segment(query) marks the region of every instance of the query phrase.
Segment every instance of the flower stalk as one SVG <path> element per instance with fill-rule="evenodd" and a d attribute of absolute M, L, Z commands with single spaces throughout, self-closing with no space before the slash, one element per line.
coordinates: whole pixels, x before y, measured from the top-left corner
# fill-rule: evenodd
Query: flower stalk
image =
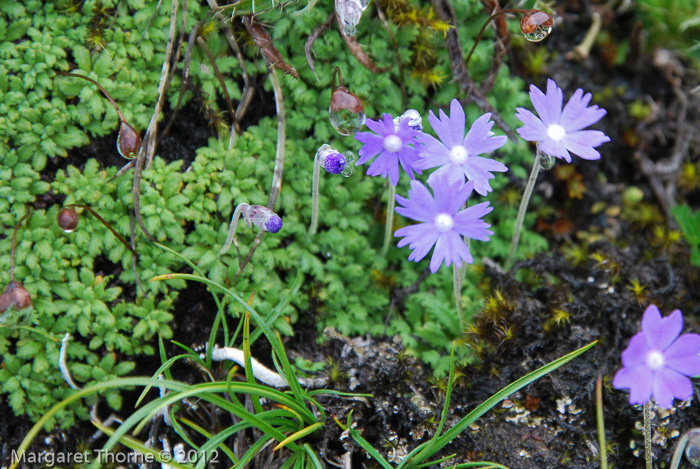
<path fill-rule="evenodd" d="M 347 151 L 341 154 L 327 144 L 323 144 L 318 150 L 314 158 L 313 176 L 312 183 L 312 214 L 309 234 L 313 236 L 317 232 L 318 222 L 319 190 L 320 178 L 320 170 L 322 166 L 326 172 L 333 174 L 341 174 L 345 177 L 349 177 L 353 171 L 351 164 L 354 160 L 354 153 Z"/>
<path fill-rule="evenodd" d="M 395 207 L 396 187 L 389 182 L 387 207 L 384 239 L 381 254 L 383 257 L 387 254 L 390 244 L 392 238 L 393 230 L 394 211 Z"/>
<path fill-rule="evenodd" d="M 647 401 L 643 406 L 644 424 L 645 455 L 646 467 L 648 469 L 653 469 L 652 453 L 651 448 L 651 401 Z"/>
<path fill-rule="evenodd" d="M 513 267 L 515 255 L 518 246 L 524 220 L 529 203 L 540 168 L 540 156 L 541 154 L 538 146 L 529 178 L 522 197 L 517 216 L 509 253 L 505 265 L 505 270 L 508 271 Z"/>

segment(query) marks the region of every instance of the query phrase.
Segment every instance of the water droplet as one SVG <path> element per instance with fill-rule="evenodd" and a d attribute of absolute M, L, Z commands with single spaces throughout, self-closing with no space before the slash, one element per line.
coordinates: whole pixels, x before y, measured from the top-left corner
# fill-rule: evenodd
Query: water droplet
<path fill-rule="evenodd" d="M 528 41 L 535 42 L 539 42 L 548 36 L 552 32 L 553 21 L 551 16 L 543 11 L 533 9 L 528 11 L 523 17 L 521 21 L 521 31 L 523 35 Z"/>
<path fill-rule="evenodd" d="M 77 213 L 71 208 L 62 208 L 59 212 L 57 216 L 57 223 L 62 230 L 67 233 L 71 233 L 77 228 L 79 221 L 79 217 Z"/>
<path fill-rule="evenodd" d="M 141 139 L 137 131 L 130 125 L 122 120 L 120 127 L 120 129 L 117 140 L 117 148 L 121 156 L 127 159 L 133 159 L 137 157 L 141 147 Z"/>
<path fill-rule="evenodd" d="M 355 160 L 355 156 L 353 152 L 349 151 L 344 151 L 343 155 L 346 161 L 344 169 L 342 170 L 340 174 L 345 177 L 350 177 L 353 173 L 353 164 Z"/>
<path fill-rule="evenodd" d="M 336 14 L 343 25 L 343 31 L 346 36 L 353 37 L 356 33 L 356 27 L 360 20 L 364 10 L 366 9 L 369 3 L 369 0 L 336 0 L 335 5 Z"/>
<path fill-rule="evenodd" d="M 366 118 L 363 105 L 361 101 L 358 97 L 343 86 L 340 86 L 333 92 L 329 109 L 329 117 L 332 125 L 339 134 L 345 136 L 350 136 L 355 134 L 364 124 Z"/>

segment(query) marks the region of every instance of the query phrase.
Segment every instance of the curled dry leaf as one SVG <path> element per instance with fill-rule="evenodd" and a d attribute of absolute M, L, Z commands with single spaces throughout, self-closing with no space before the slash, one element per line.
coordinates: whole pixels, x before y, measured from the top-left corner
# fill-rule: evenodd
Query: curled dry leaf
<path fill-rule="evenodd" d="M 243 23 L 248 31 L 257 47 L 259 48 L 269 65 L 276 67 L 286 73 L 291 75 L 298 79 L 299 77 L 297 71 L 285 61 L 278 50 L 275 46 L 270 36 L 260 23 L 250 17 L 243 17 Z"/>

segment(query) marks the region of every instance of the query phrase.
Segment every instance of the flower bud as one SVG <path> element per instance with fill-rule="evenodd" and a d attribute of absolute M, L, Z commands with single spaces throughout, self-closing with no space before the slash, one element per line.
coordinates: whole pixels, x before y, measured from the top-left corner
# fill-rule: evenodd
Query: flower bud
<path fill-rule="evenodd" d="M 341 153 L 327 144 L 324 144 L 318 149 L 317 156 L 320 166 L 324 168 L 328 173 L 335 174 L 341 174 L 345 177 L 349 177 L 353 171 L 351 164 L 356 159 L 352 152 L 348 151 Z"/>
<path fill-rule="evenodd" d="M 407 109 L 402 115 L 395 118 L 393 120 L 395 128 L 398 129 L 399 125 L 403 120 L 408 119 L 409 121 L 409 128 L 418 131 L 422 131 L 423 128 L 422 123 L 422 118 L 420 114 L 417 110 L 413 109 Z"/>
<path fill-rule="evenodd" d="M 59 212 L 57 216 L 57 223 L 62 230 L 67 233 L 70 233 L 76 229 L 78 225 L 79 221 L 78 215 L 74 209 L 70 208 L 62 208 Z"/>
<path fill-rule="evenodd" d="M 120 127 L 120 129 L 117 140 L 117 148 L 121 156 L 128 159 L 133 159 L 137 157 L 141 148 L 141 139 L 137 131 L 130 125 L 122 120 Z"/>
<path fill-rule="evenodd" d="M 13 280 L 7 286 L 0 296 L 0 313 L 3 313 L 13 306 L 18 310 L 22 310 L 30 307 L 32 303 L 30 294 L 23 286 L 21 283 Z"/>
<path fill-rule="evenodd" d="M 272 211 L 265 207 L 260 205 L 250 205 L 245 209 L 244 209 L 242 214 L 246 222 L 251 228 L 253 223 L 254 224 L 263 230 L 272 233 L 278 233 L 282 227 L 282 221 L 280 217 Z"/>

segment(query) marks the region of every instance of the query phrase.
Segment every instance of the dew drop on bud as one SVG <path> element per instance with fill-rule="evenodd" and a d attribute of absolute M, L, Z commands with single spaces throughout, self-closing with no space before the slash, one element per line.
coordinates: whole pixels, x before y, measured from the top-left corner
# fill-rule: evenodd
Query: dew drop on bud
<path fill-rule="evenodd" d="M 528 41 L 535 42 L 541 41 L 549 35 L 552 31 L 553 21 L 551 16 L 543 11 L 531 9 L 524 15 L 521 21 L 521 31 L 523 35 Z"/>
<path fill-rule="evenodd" d="M 331 124 L 340 135 L 347 136 L 353 135 L 364 125 L 366 117 L 364 112 L 364 108 L 360 99 L 346 88 L 344 86 L 340 86 L 333 92 L 329 109 L 329 116 Z"/>
<path fill-rule="evenodd" d="M 117 148 L 121 156 L 127 159 L 133 159 L 138 156 L 141 146 L 141 139 L 137 131 L 130 125 L 122 120 L 117 140 Z"/>
<path fill-rule="evenodd" d="M 71 233 L 77 228 L 79 221 L 79 217 L 75 210 L 71 208 L 62 208 L 59 212 L 57 216 L 57 223 L 62 230 L 67 233 Z"/>

